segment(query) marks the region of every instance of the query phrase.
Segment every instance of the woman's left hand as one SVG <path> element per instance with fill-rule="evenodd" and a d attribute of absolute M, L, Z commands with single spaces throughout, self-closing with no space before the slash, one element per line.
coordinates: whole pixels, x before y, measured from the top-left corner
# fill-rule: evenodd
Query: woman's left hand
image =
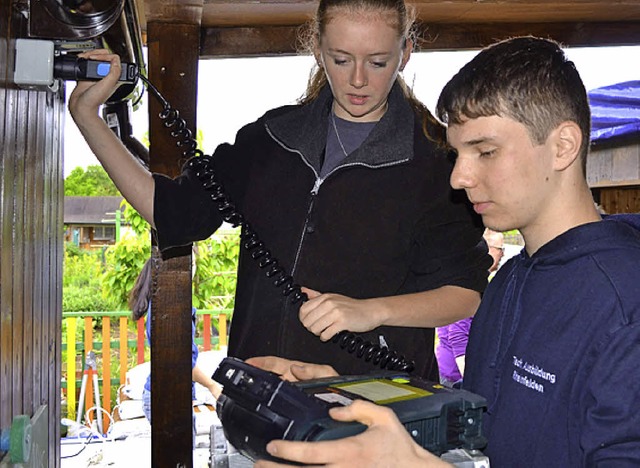
<path fill-rule="evenodd" d="M 338 294 L 322 293 L 302 286 L 302 291 L 307 294 L 309 300 L 302 304 L 299 313 L 299 317 L 303 325 L 323 341 L 328 341 L 336 334 L 344 330 L 355 332 L 364 332 L 372 330 L 381 324 L 372 300 L 364 299 L 354 299 Z"/>

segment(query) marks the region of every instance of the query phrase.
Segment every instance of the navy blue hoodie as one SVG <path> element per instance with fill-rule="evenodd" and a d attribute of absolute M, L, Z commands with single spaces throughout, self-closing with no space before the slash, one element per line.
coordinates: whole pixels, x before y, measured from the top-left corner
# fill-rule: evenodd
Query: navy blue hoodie
<path fill-rule="evenodd" d="M 484 396 L 489 404 L 482 424 L 489 442 L 484 452 L 489 457 L 492 468 L 513 467 L 640 467 L 640 215 L 613 215 L 602 221 L 576 227 L 549 242 L 530 257 L 523 251 L 504 265 L 489 285 L 472 325 L 468 347 L 464 388 Z"/>

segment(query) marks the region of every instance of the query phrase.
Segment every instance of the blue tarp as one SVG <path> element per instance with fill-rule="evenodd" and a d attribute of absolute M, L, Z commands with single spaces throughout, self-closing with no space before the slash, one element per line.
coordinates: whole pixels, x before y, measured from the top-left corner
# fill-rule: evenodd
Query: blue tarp
<path fill-rule="evenodd" d="M 635 135 L 640 135 L 640 81 L 628 81 L 595 89 L 588 92 L 592 116 L 591 142 L 596 143 L 616 137 Z"/>

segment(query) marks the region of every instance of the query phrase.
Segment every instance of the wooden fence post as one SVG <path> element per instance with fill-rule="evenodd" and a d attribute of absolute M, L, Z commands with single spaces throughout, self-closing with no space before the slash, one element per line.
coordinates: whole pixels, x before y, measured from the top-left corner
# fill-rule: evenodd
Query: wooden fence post
<path fill-rule="evenodd" d="M 110 317 L 106 316 L 103 316 L 102 327 L 102 377 L 103 381 L 102 398 L 102 408 L 109 413 L 111 412 L 111 376 L 110 371 L 111 361 L 110 357 L 111 349 L 110 324 Z M 104 433 L 107 432 L 109 425 L 109 418 L 103 418 L 101 413 L 96 416 L 101 419 Z"/>
<path fill-rule="evenodd" d="M 67 417 L 72 420 L 76 421 L 76 341 L 77 317 L 70 317 L 66 319 L 67 321 L 67 339 L 66 360 L 67 382 Z"/>
<path fill-rule="evenodd" d="M 84 319 L 84 351 L 85 355 L 93 349 L 93 322 L 91 316 L 86 316 Z M 85 398 L 85 403 L 84 408 L 85 412 L 94 405 L 93 397 L 93 382 L 91 378 L 87 378 Z M 81 419 L 82 421 L 82 414 Z"/>
<path fill-rule="evenodd" d="M 127 330 L 128 320 L 126 316 L 121 316 L 119 322 L 119 337 L 120 343 L 119 342 L 120 377 L 120 385 L 124 385 L 126 381 L 126 375 L 128 364 L 127 355 L 128 357 L 128 339 Z"/>

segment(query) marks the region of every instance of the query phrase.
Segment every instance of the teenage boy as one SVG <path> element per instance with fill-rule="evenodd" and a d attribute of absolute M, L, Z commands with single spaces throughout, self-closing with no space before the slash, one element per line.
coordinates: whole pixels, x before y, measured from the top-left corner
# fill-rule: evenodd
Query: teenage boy
<path fill-rule="evenodd" d="M 494 467 L 640 467 L 640 222 L 637 216 L 599 216 L 586 181 L 586 159 L 589 145 L 590 113 L 586 90 L 573 63 L 568 60 L 556 42 L 529 36 L 505 40 L 483 50 L 446 85 L 437 105 L 438 116 L 448 124 L 448 141 L 457 154 L 451 181 L 453 188 L 464 189 L 486 226 L 499 232 L 518 228 L 525 241 L 525 249 L 501 268 L 488 286 L 471 328 L 463 387 L 486 398 L 489 405 L 483 419 L 483 429 L 489 445 L 483 451 Z M 363 434 L 337 441 L 313 443 L 272 441 L 267 449 L 278 457 L 309 463 L 336 466 L 440 466 L 446 463 L 416 445 L 390 410 L 359 401 L 351 406 L 332 410 L 332 416 L 340 420 L 358 420 L 370 426 Z M 284 368 L 300 379 L 320 373 L 315 366 L 294 366 L 267 357 L 252 362 L 284 373 Z M 259 462 L 258 467 L 273 466 L 267 462 Z"/>

